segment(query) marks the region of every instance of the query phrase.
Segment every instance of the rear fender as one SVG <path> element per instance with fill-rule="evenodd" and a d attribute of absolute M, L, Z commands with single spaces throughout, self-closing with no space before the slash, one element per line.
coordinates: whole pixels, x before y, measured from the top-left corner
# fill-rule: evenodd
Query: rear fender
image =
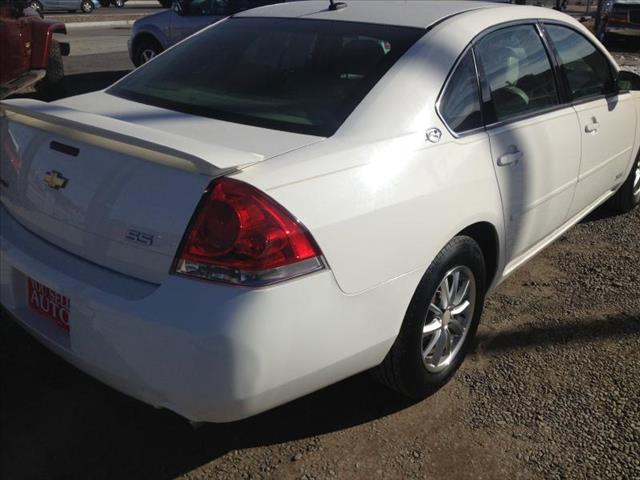
<path fill-rule="evenodd" d="M 58 33 L 67 34 L 65 23 L 62 22 L 45 20 L 32 23 L 32 46 L 31 69 L 46 69 L 48 65 L 49 53 L 53 39 L 53 34 Z M 68 55 L 68 47 L 64 49 Z"/>

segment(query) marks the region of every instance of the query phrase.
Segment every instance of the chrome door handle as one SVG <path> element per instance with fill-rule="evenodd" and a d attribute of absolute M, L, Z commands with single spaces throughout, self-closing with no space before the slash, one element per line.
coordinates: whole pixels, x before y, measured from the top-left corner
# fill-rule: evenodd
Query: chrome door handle
<path fill-rule="evenodd" d="M 595 118 L 593 118 L 591 123 L 587 124 L 585 127 L 585 132 L 588 133 L 594 133 L 598 131 L 600 127 L 600 125 Z"/>
<path fill-rule="evenodd" d="M 499 157 L 497 161 L 498 166 L 508 166 L 518 164 L 522 159 L 525 155 L 520 151 L 510 152 Z"/>

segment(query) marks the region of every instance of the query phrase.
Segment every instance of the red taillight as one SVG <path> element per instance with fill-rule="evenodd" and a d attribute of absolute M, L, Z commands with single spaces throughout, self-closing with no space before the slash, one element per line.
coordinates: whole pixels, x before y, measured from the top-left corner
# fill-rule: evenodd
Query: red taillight
<path fill-rule="evenodd" d="M 291 278 L 324 268 L 320 251 L 307 230 L 282 207 L 271 198 L 248 184 L 228 178 L 222 178 L 213 182 L 200 205 L 178 255 L 175 269 L 177 273 L 213 280 L 246 285 L 266 285 Z"/>

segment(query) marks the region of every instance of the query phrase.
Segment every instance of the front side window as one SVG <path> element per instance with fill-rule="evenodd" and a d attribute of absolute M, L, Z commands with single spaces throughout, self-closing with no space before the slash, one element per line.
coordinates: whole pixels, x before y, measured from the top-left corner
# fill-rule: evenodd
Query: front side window
<path fill-rule="evenodd" d="M 440 112 L 445 122 L 451 130 L 457 133 L 461 133 L 481 127 L 482 123 L 481 106 L 474 62 L 472 53 L 470 50 L 458 65 L 451 77 L 441 100 L 440 107 Z"/>
<path fill-rule="evenodd" d="M 609 61 L 595 46 L 584 37 L 570 28 L 556 25 L 545 25 L 545 28 L 559 55 L 563 72 L 566 77 L 573 100 L 577 100 L 611 93 L 614 84 Z"/>
<path fill-rule="evenodd" d="M 323 20 L 258 18 L 230 18 L 192 37 L 140 68 L 108 90 L 109 94 L 166 109 L 243 124 L 312 135 L 331 136 L 380 79 L 411 46 L 425 33 L 424 29 Z"/>
<path fill-rule="evenodd" d="M 497 121 L 504 121 L 517 116 L 543 110 L 560 104 L 551 63 L 537 30 L 533 25 L 518 25 L 493 32 L 484 37 L 476 46 L 476 53 L 492 95 Z"/>
<path fill-rule="evenodd" d="M 183 3 L 184 12 L 186 15 L 199 16 L 207 15 L 218 16 L 228 15 L 229 0 L 191 0 Z"/>

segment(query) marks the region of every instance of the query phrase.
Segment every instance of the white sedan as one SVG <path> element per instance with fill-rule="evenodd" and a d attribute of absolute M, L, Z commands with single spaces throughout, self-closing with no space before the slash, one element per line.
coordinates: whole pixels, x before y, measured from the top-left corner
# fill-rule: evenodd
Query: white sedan
<path fill-rule="evenodd" d="M 441 387 L 460 366 L 474 338 L 486 293 L 606 200 L 623 212 L 640 203 L 640 97 L 638 77 L 623 72 L 587 29 L 564 14 L 548 9 L 463 1 L 351 1 L 341 5 L 322 0 L 278 5 L 245 12 L 210 27 L 172 48 L 106 90 L 49 103 L 25 99 L 2 103 L 1 218 L 1 302 L 6 312 L 53 351 L 103 382 L 154 406 L 170 409 L 194 421 L 226 422 L 251 416 L 370 368 L 387 385 L 412 398 L 423 398 Z"/>

